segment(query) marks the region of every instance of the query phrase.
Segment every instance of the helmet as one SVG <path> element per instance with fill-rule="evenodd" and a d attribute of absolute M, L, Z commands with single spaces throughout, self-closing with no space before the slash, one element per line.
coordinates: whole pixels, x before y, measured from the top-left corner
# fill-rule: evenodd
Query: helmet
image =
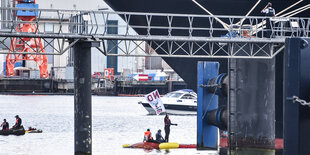
<path fill-rule="evenodd" d="M 161 129 L 159 129 L 158 132 L 161 132 Z"/>
<path fill-rule="evenodd" d="M 19 118 L 18 114 L 17 116 L 16 114 L 15 118 Z"/>
<path fill-rule="evenodd" d="M 147 130 L 148 131 L 150 131 L 149 127 Z"/>

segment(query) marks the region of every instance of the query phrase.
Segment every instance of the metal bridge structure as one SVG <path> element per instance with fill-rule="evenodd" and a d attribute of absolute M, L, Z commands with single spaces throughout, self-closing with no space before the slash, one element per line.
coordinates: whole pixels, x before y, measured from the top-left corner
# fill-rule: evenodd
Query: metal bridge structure
<path fill-rule="evenodd" d="M 0 20 L 0 44 L 2 47 L 0 54 L 21 55 L 61 55 L 70 49 L 73 49 L 74 55 L 74 77 L 75 93 L 74 97 L 75 139 L 75 154 L 91 154 L 92 139 L 91 110 L 91 48 L 94 47 L 107 56 L 133 56 L 203 58 L 234 58 L 244 60 L 231 63 L 238 65 L 251 64 L 253 59 L 255 64 L 260 64 L 259 60 L 263 60 L 265 65 L 269 65 L 268 71 L 273 74 L 272 65 L 275 56 L 285 50 L 287 38 L 310 38 L 310 18 L 276 17 L 225 16 L 193 15 L 176 14 L 154 13 L 120 12 L 74 10 L 36 9 L 0 8 L 2 11 L 6 11 L 12 17 L 7 20 Z M 27 41 L 23 41 L 24 45 L 32 50 L 20 51 L 10 47 L 9 44 L 16 40 L 23 40 L 23 38 L 34 38 L 31 44 Z M 17 10 L 33 12 L 37 15 L 32 21 L 23 21 L 16 18 L 15 15 Z M 110 25 L 108 21 L 113 20 L 116 16 L 120 16 L 124 21 L 117 25 L 118 29 L 118 34 L 109 34 L 108 29 L 116 25 Z M 18 31 L 18 25 L 29 24 L 35 25 L 35 30 L 28 32 Z M 57 28 L 52 32 L 44 32 L 43 24 L 52 24 Z M 294 49 L 301 41 L 294 41 L 287 47 Z M 52 46 L 55 52 L 41 52 L 48 46 Z M 250 69 L 257 70 L 265 66 L 253 65 Z M 230 93 L 230 97 L 236 96 L 240 97 L 240 93 Z M 231 66 L 230 72 L 237 71 L 237 67 Z M 288 74 L 292 81 L 296 81 L 294 75 Z M 113 48 L 118 48 L 119 53 L 113 53 Z M 233 89 L 237 92 L 241 88 L 237 87 Z M 239 84 L 236 79 L 229 80 Z M 260 86 L 268 86 L 268 85 L 257 83 Z M 241 76 L 243 72 L 235 72 Z M 111 48 L 106 48 L 108 43 Z M 297 148 L 292 143 L 293 149 Z M 152 48 L 144 48 L 147 45 Z M 294 62 L 293 58 L 288 60 Z M 36 38 L 41 38 L 38 42 Z M 42 48 L 41 40 L 44 44 Z M 242 116 L 244 119 L 248 116 Z M 238 137 L 242 140 L 243 137 Z"/>
<path fill-rule="evenodd" d="M 126 12 L 89 11 L 77 10 L 36 9 L 37 17 L 32 21 L 24 21 L 16 19 L 14 15 L 18 8 L 1 8 L 1 10 L 6 10 L 8 15 L 12 15 L 11 20 L 0 21 L 2 26 L 5 25 L 5 29 L 0 29 L 0 43 L 5 47 L 0 54 L 23 54 L 14 49 L 11 49 L 6 43 L 18 38 L 40 38 L 45 42 L 45 46 L 41 49 L 37 48 L 32 50 L 29 54 L 55 55 L 61 55 L 80 40 L 99 41 L 101 46 L 96 48 L 107 56 L 146 56 L 169 57 L 217 58 L 259 58 L 268 59 L 272 58 L 284 49 L 285 38 L 290 37 L 310 37 L 310 18 L 274 17 L 226 16 L 194 15 L 172 14 L 148 13 Z M 118 34 L 108 34 L 107 29 L 115 25 L 109 25 L 108 20 L 112 20 L 117 16 L 123 17 L 124 21 L 118 25 Z M 27 24 L 34 24 L 37 29 L 33 32 L 17 32 L 18 25 Z M 52 24 L 57 28 L 52 32 L 44 32 L 43 24 Z M 46 53 L 40 52 L 49 45 L 54 48 L 55 53 Z M 112 48 L 107 49 L 107 40 L 111 41 Z M 119 53 L 114 53 L 110 52 L 115 48 L 119 48 Z M 133 25 L 133 20 L 140 19 L 139 24 Z M 145 49 L 145 43 L 154 48 Z M 30 9 L 22 9 L 25 11 L 35 11 Z M 135 52 L 136 48 L 144 52 Z M 131 29 L 139 31 L 139 35 Z M 48 37 L 53 40 L 47 41 Z M 40 43 L 36 42 L 38 48 Z M 157 53 L 150 51 L 154 49 Z M 30 43 L 25 42 L 26 46 Z M 51 46 L 51 42 L 56 42 L 52 45 Z"/>

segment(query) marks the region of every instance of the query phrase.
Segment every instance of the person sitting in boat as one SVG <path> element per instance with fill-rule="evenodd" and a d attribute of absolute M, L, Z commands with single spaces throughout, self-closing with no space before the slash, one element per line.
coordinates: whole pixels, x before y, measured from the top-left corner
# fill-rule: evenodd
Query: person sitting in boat
<path fill-rule="evenodd" d="M 165 142 L 164 138 L 162 136 L 160 128 L 156 134 L 156 141 L 158 141 L 160 143 Z"/>
<path fill-rule="evenodd" d="M 144 132 L 144 138 L 143 142 L 155 142 L 157 141 L 153 140 L 152 134 L 149 128 L 148 128 L 146 132 Z"/>
<path fill-rule="evenodd" d="M 16 118 L 16 122 L 14 126 L 13 125 L 13 129 L 17 129 L 21 128 L 22 120 L 17 114 L 15 117 Z"/>
<path fill-rule="evenodd" d="M 0 125 L 2 126 L 2 130 L 6 131 L 9 130 L 9 123 L 5 120 L 7 119 L 2 120 L 5 121 Z"/>

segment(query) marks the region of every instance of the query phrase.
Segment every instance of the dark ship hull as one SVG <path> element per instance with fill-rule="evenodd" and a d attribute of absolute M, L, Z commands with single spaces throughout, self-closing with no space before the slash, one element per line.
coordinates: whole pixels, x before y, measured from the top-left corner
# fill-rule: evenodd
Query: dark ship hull
<path fill-rule="evenodd" d="M 133 12 L 141 12 L 164 13 L 189 14 L 196 14 L 209 15 L 207 12 L 197 5 L 194 1 L 190 0 L 132 0 L 128 1 L 120 0 L 104 0 L 110 7 L 116 11 Z M 227 59 L 219 59 L 195 58 L 175 58 L 167 57 L 163 58 L 184 80 L 187 84 L 189 89 L 197 90 L 197 70 L 192 66 L 197 66 L 197 61 L 219 61 L 221 65 L 220 72 L 224 73 L 227 72 Z M 197 0 L 198 3 L 205 8 L 210 12 L 215 15 L 232 15 L 245 16 L 258 1 L 254 0 Z M 298 2 L 298 0 L 269 0 L 273 5 L 276 11 L 279 12 L 284 9 Z M 262 16 L 261 9 L 264 8 L 267 2 L 260 1 L 250 14 L 250 16 Z M 131 19 L 131 24 L 138 25 L 144 25 L 146 19 L 139 18 Z M 293 7 L 286 12 L 288 12 L 301 7 L 309 4 L 309 1 L 304 0 L 297 4 Z M 300 17 L 309 17 L 310 13 L 310 9 L 309 9 L 294 15 Z M 137 34 L 145 35 L 147 32 L 137 29 L 136 30 Z M 174 32 L 174 35 L 187 35 L 186 32 Z M 182 25 L 186 25 L 185 22 L 180 21 L 172 24 Z M 153 34 L 163 34 L 168 33 L 161 31 L 154 31 Z M 202 21 L 197 24 L 204 26 L 207 22 Z M 161 20 L 154 21 L 160 25 Z M 157 50 L 156 53 L 160 53 L 163 51 Z M 208 34 L 198 34 L 203 35 L 208 36 Z M 217 34 L 218 36 L 223 35 L 221 34 Z"/>
<path fill-rule="evenodd" d="M 169 13 L 192 14 L 201 14 L 206 15 L 204 14 L 208 14 L 203 10 L 191 0 L 132 0 L 128 1 L 120 0 L 104 0 L 110 7 L 116 11 L 135 12 L 141 12 L 164 13 Z M 211 0 L 197 0 L 197 2 L 210 11 L 213 15 L 245 15 L 257 2 L 257 0 L 215 0 L 217 1 Z M 270 0 L 267 2 L 271 2 L 277 13 L 278 12 L 286 8 L 300 0 Z M 265 7 L 267 1 L 261 1 L 255 8 L 250 15 L 253 16 L 261 16 L 260 10 Z M 309 4 L 309 1 L 305 0 L 292 7 L 292 10 Z M 309 17 L 310 9 L 296 15 L 299 17 Z"/>

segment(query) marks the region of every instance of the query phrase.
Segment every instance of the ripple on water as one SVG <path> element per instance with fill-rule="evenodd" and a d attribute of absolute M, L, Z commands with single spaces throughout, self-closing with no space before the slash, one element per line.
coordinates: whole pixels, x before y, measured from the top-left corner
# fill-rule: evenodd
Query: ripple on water
<path fill-rule="evenodd" d="M 0 136 L 0 143 L 1 145 L 0 154 L 24 154 L 28 155 L 55 154 L 74 154 L 74 104 L 73 96 L 12 96 L 0 95 L 0 119 L 5 118 L 9 121 L 11 125 L 16 121 L 14 117 L 17 113 L 23 120 L 24 127 L 33 126 L 44 131 L 40 134 L 27 134 L 23 136 Z M 171 150 L 167 152 L 164 150 L 151 150 L 150 152 L 140 149 L 126 149 L 122 148 L 122 144 L 131 144 L 143 141 L 144 131 L 149 127 L 155 136 L 156 130 L 164 128 L 163 120 L 164 116 L 147 115 L 147 111 L 137 102 L 142 99 L 139 97 L 107 97 L 93 96 L 92 101 L 92 124 L 93 128 L 92 137 L 92 148 L 93 154 L 127 154 L 167 154 L 171 155 L 188 154 L 205 154 L 206 152 L 197 151 L 194 149 Z M 173 123 L 178 123 L 178 126 L 171 126 L 170 141 L 189 144 L 196 143 L 196 116 L 170 116 Z"/>

